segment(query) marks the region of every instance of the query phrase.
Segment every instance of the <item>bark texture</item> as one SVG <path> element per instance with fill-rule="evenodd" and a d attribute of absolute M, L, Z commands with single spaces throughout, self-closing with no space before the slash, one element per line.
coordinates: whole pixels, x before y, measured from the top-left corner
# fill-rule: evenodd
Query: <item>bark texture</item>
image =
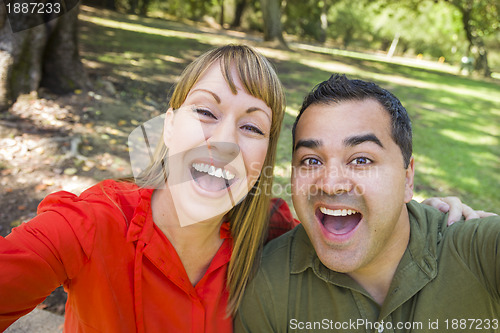
<path fill-rule="evenodd" d="M 54 20 L 46 15 L 38 14 L 19 15 L 14 18 L 7 15 L 5 6 L 0 6 L 0 111 L 5 111 L 16 99 L 20 94 L 27 93 L 36 94 L 39 87 L 43 85 L 56 93 L 66 93 L 78 88 L 85 89 L 90 85 L 85 73 L 78 52 L 77 26 L 78 18 L 78 5 Z"/>
<path fill-rule="evenodd" d="M 278 40 L 283 47 L 287 48 L 287 44 L 283 37 L 281 19 L 281 0 L 261 0 L 261 8 L 263 17 L 264 35 L 264 41 L 273 41 Z"/>

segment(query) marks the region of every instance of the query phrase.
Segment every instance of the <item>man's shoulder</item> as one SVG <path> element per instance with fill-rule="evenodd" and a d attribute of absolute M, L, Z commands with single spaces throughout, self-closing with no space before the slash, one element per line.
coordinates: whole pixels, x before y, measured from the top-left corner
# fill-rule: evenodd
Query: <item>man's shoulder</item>
<path fill-rule="evenodd" d="M 413 200 L 407 204 L 408 211 L 411 219 L 413 218 L 414 221 L 423 226 L 424 224 L 431 225 L 435 225 L 441 228 L 446 225 L 447 218 L 447 214 L 444 213 L 435 208 L 425 204 L 419 203 Z"/>
<path fill-rule="evenodd" d="M 278 271 L 282 272 L 285 270 L 289 273 L 289 266 L 291 259 L 291 250 L 294 245 L 295 240 L 304 232 L 302 225 L 299 224 L 298 226 L 266 244 L 264 248 L 261 260 L 260 270 L 264 272 L 266 276 L 267 274 L 274 275 Z"/>
<path fill-rule="evenodd" d="M 262 254 L 263 259 L 269 260 L 276 257 L 281 258 L 285 256 L 289 256 L 290 251 L 291 247 L 295 246 L 297 241 L 303 241 L 304 237 L 308 237 L 302 225 L 300 224 L 295 227 L 295 228 L 272 240 L 264 246 L 263 255 Z"/>
<path fill-rule="evenodd" d="M 491 216 L 486 218 L 466 220 L 468 221 L 461 220 L 446 228 L 443 233 L 443 238 L 452 246 L 458 248 L 466 248 L 471 249 L 475 248 L 479 250 L 483 248 L 485 244 L 489 244 L 492 246 L 496 244 L 500 244 L 500 216 Z"/>
<path fill-rule="evenodd" d="M 469 244 L 480 239 L 489 238 L 495 238 L 500 236 L 500 216 L 492 216 L 479 219 L 463 220 L 458 221 L 448 227 L 447 220 L 448 214 L 443 213 L 436 209 L 427 205 L 413 201 L 407 204 L 413 231 L 420 230 L 430 240 L 435 238 L 435 243 L 442 245 L 445 243 L 454 247 L 461 246 L 466 243 Z"/>
<path fill-rule="evenodd" d="M 266 244 L 263 251 L 262 258 L 261 267 L 268 269 L 272 269 L 274 263 L 279 263 L 283 264 L 290 260 L 290 248 L 292 244 L 294 238 L 297 231 L 300 226 L 299 226 L 291 230 L 272 240 Z"/>
<path fill-rule="evenodd" d="M 311 253 L 314 249 L 311 244 L 303 226 L 300 224 L 292 230 L 273 240 L 265 246 L 261 260 L 260 272 L 271 284 L 274 281 L 281 281 L 295 271 L 301 270 L 296 267 L 310 266 L 309 258 Z"/>

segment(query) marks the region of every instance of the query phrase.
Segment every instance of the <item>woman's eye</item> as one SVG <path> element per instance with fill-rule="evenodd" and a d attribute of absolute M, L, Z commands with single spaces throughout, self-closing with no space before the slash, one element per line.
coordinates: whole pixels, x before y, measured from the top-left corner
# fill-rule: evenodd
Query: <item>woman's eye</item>
<path fill-rule="evenodd" d="M 241 127 L 243 129 L 260 135 L 264 135 L 264 134 L 258 127 L 250 125 L 245 125 Z"/>
<path fill-rule="evenodd" d="M 368 158 L 364 157 L 359 157 L 354 159 L 348 164 L 355 165 L 364 165 L 371 164 L 373 161 Z"/>
<path fill-rule="evenodd" d="M 206 109 L 198 108 L 194 111 L 199 115 L 205 117 L 214 118 L 212 119 L 217 119 L 214 115 L 213 113 Z"/>
<path fill-rule="evenodd" d="M 303 166 L 304 165 L 309 166 L 321 165 L 321 163 L 318 159 L 314 158 L 307 158 L 302 161 Z"/>

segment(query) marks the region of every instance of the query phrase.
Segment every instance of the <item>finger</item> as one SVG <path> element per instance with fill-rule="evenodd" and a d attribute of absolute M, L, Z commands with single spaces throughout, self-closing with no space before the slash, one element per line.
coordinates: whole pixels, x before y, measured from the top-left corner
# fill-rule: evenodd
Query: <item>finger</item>
<path fill-rule="evenodd" d="M 450 206 L 440 198 L 432 197 L 434 198 L 429 198 L 423 201 L 422 202 L 422 203 L 433 207 L 445 213 L 449 211 L 450 207 Z"/>
<path fill-rule="evenodd" d="M 470 207 L 464 204 L 463 213 L 464 218 L 465 216 L 465 220 L 480 218 L 480 216 L 477 211 L 474 210 Z"/>
<path fill-rule="evenodd" d="M 460 220 L 464 211 L 464 207 L 465 205 L 454 203 L 450 203 L 450 208 L 448 218 L 448 225 L 450 225 Z M 467 206 L 469 209 L 471 208 Z"/>
<path fill-rule="evenodd" d="M 481 211 L 483 210 L 479 210 L 475 212 L 478 214 L 479 218 L 482 218 L 492 216 L 498 216 L 498 214 L 493 213 L 489 212 Z"/>
<path fill-rule="evenodd" d="M 447 197 L 441 198 L 441 200 L 445 202 L 449 205 L 450 209 L 449 208 L 448 225 L 454 224 L 453 223 L 460 220 L 464 212 L 465 208 L 465 206 L 471 210 L 472 211 L 473 211 L 469 206 L 463 205 L 461 201 L 458 197 L 451 196 Z"/>

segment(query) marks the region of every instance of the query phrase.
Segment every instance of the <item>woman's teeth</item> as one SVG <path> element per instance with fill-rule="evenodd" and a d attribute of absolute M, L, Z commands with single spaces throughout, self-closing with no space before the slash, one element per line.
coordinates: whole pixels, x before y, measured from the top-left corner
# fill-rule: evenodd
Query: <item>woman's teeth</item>
<path fill-rule="evenodd" d="M 344 216 L 351 215 L 359 213 L 359 212 L 349 209 L 340 209 L 334 210 L 328 209 L 325 207 L 320 207 L 320 210 L 323 214 L 333 216 Z"/>
<path fill-rule="evenodd" d="M 217 168 L 212 165 L 207 164 L 203 163 L 193 163 L 192 166 L 195 170 L 199 172 L 203 172 L 207 173 L 212 176 L 225 179 L 228 180 L 232 180 L 235 176 L 235 175 L 228 171 L 221 168 Z"/>

